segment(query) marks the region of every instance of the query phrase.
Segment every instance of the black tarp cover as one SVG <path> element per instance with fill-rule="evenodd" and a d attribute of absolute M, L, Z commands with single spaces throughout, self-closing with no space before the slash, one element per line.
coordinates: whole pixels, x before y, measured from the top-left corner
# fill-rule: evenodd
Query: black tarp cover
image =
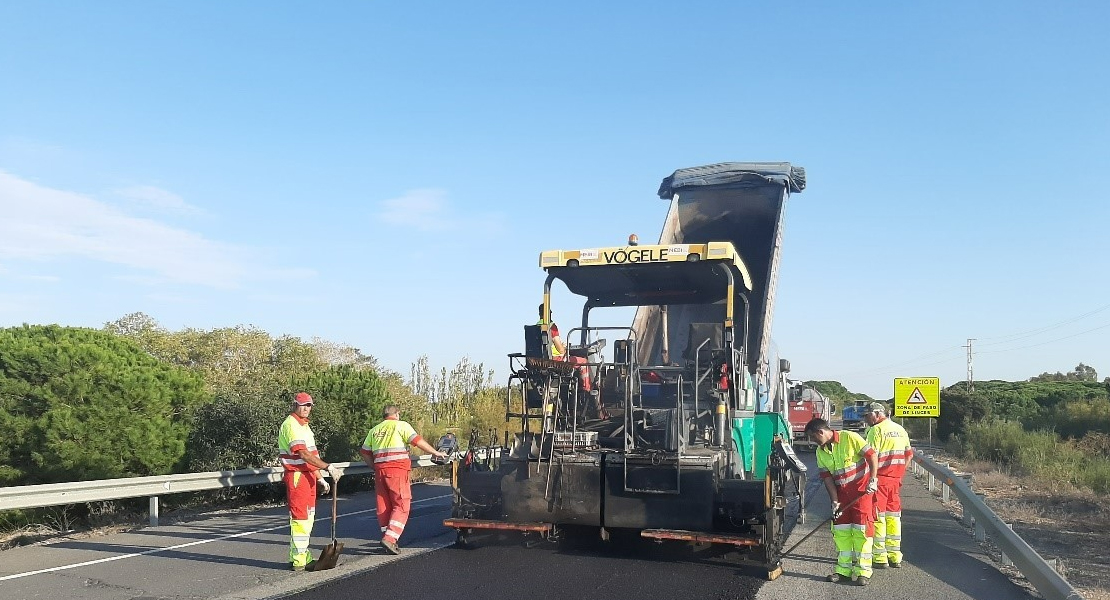
<path fill-rule="evenodd" d="M 660 198 L 669 199 L 681 188 L 693 186 L 762 185 L 773 184 L 783 186 L 791 193 L 798 193 L 805 189 L 806 181 L 804 168 L 794 166 L 785 162 L 727 162 L 689 168 L 679 169 L 662 181 L 658 194 Z"/>

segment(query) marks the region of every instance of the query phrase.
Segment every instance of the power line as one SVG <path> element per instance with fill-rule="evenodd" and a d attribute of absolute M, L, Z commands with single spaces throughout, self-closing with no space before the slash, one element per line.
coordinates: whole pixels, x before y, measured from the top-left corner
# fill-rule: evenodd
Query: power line
<path fill-rule="evenodd" d="M 973 375 L 971 340 L 980 341 L 979 347 L 1007 344 L 1034 336 L 1075 322 L 1110 309 L 1110 303 L 1072 318 L 1039 328 L 1007 335 L 982 338 L 970 338 L 967 344 L 947 347 L 940 350 L 924 354 L 913 358 L 883 366 L 873 367 L 856 371 L 841 373 L 839 377 L 859 377 L 876 376 L 900 367 L 909 367 L 920 368 L 953 362 L 955 356 L 949 356 L 938 361 L 917 365 L 918 361 L 949 353 L 954 350 L 967 350 L 968 381 L 969 389 L 973 386 Z M 980 354 L 1011 352 L 1041 346 L 1075 337 L 1110 327 L 1110 323 L 1071 335 L 1020 347 L 991 350 L 977 350 Z M 983 340 L 1002 340 L 984 343 Z"/>
<path fill-rule="evenodd" d="M 1003 344 L 1035 336 L 1041 333 L 1067 325 L 1104 311 L 1110 308 L 1110 303 L 1096 309 L 1080 315 L 1054 324 L 1023 332 L 999 336 L 987 337 L 980 340 L 1002 340 L 979 344 L 982 346 L 989 346 Z"/>
<path fill-rule="evenodd" d="M 1006 335 L 974 339 L 980 342 L 979 347 L 1006 344 L 1033 337 L 1039 334 L 1056 329 L 1110 309 L 1110 303 L 1082 314 L 1047 326 Z M 841 374 L 845 376 L 864 376 L 878 374 L 898 367 L 911 366 L 921 360 L 944 354 L 956 349 L 965 349 L 968 345 L 957 345 L 892 364 Z M 1014 351 L 1048 344 L 1102 329 L 1110 325 L 1106 325 L 1068 336 L 1031 345 L 1014 348 L 991 350 L 979 350 L 980 353 L 994 353 Z M 947 362 L 951 359 L 945 359 L 940 361 L 918 366 L 929 366 Z M 1001 340 L 999 341 L 983 342 L 986 340 Z"/>
<path fill-rule="evenodd" d="M 1000 353 L 1020 350 L 1037 347 L 1072 338 L 1103 329 L 1110 328 L 1110 323 L 1104 325 L 1083 331 L 1070 335 L 1038 343 L 1020 347 L 1004 349 L 984 351 L 979 351 L 982 353 Z"/>
<path fill-rule="evenodd" d="M 885 372 L 898 367 L 909 366 L 921 360 L 930 358 L 964 348 L 963 344 L 945 348 L 945 349 L 929 353 L 904 361 L 883 366 L 869 368 L 858 371 L 843 373 L 842 376 L 866 375 Z M 953 357 L 948 357 L 936 363 L 929 364 L 938 364 L 949 361 Z M 925 367 L 930 365 L 921 365 Z"/>

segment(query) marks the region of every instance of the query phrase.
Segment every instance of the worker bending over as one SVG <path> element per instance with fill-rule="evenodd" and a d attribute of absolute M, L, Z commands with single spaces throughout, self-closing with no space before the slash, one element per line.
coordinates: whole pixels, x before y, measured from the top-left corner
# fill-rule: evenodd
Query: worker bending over
<path fill-rule="evenodd" d="M 808 422 L 804 430 L 809 439 L 818 445 L 816 454 L 820 477 L 832 501 L 833 513 L 833 538 L 838 554 L 836 570 L 826 578 L 833 583 L 849 579 L 862 586 L 868 585 L 872 572 L 872 559 L 875 513 L 873 498 L 877 488 L 878 461 L 876 453 L 860 435 L 850 431 L 833 431 L 825 419 L 815 418 Z"/>

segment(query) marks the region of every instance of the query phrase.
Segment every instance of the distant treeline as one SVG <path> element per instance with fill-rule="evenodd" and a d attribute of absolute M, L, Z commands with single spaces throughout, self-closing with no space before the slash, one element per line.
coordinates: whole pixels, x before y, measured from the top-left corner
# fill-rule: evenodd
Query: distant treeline
<path fill-rule="evenodd" d="M 850 406 L 857 402 L 872 402 L 874 399 L 863 393 L 854 393 L 845 388 L 839 381 L 806 381 L 805 384 L 810 386 L 832 401 L 836 408 L 833 414 L 839 414 L 845 406 Z"/>
<path fill-rule="evenodd" d="M 1047 483 L 1088 488 L 1100 493 L 1110 492 L 1110 377 L 1099 383 L 1095 369 L 1082 363 L 1067 373 L 1043 373 L 1026 381 L 975 381 L 971 392 L 964 381 L 940 390 L 940 417 L 935 420 L 934 439 L 943 443 L 960 456 L 988 460 L 1014 475 L 1035 477 Z M 836 381 L 808 382 L 834 400 L 839 408 L 858 400 L 871 400 L 863 394 L 852 394 Z M 904 419 L 905 426 L 917 440 L 928 436 L 928 419 Z"/>
<path fill-rule="evenodd" d="M 358 460 L 357 448 L 387 402 L 400 405 L 407 419 L 432 440 L 447 429 L 465 436 L 474 431 L 497 433 L 505 429 L 503 406 L 506 389 L 492 381 L 492 372 L 463 358 L 453 369 L 433 372 L 424 356 L 414 363 L 408 377 L 381 368 L 374 357 L 351 347 L 314 338 L 308 342 L 292 336 L 275 337 L 257 328 L 242 326 L 209 330 L 167 331 L 143 313 L 134 313 L 99 329 L 30 325 L 0 329 L 0 427 L 8 442 L 0 446 L 0 486 L 271 466 L 276 464 L 276 430 L 288 410 L 292 393 L 303 390 L 317 398 L 312 422 L 322 454 L 330 461 Z M 1100 449 L 1092 434 L 1110 435 L 1110 378 L 1100 383 L 1093 368 L 1082 364 L 1069 373 L 1044 373 L 1025 382 L 977 381 L 971 394 L 962 382 L 941 391 L 941 414 L 935 432 L 940 440 L 966 440 L 976 426 L 997 422 L 1014 424 L 1024 431 L 1040 432 Z M 849 391 L 837 381 L 808 382 L 841 407 L 873 398 Z M 920 438 L 925 420 L 912 418 L 907 424 Z"/>
<path fill-rule="evenodd" d="M 503 427 L 503 388 L 494 387 L 485 367 L 462 360 L 454 369 L 432 372 L 425 357 L 417 360 L 407 378 L 379 367 L 374 358 L 349 347 L 317 339 L 307 342 L 291 336 L 275 337 L 253 327 L 168 332 L 147 316 L 136 312 L 101 329 L 30 325 L 0 329 L 0 427 L 7 441 L 0 446 L 0 486 L 5 486 L 269 466 L 277 465 L 276 435 L 295 391 L 308 391 L 318 401 L 311 420 L 322 454 L 330 461 L 358 460 L 358 450 L 368 429 L 379 420 L 382 407 L 390 402 L 401 406 L 406 418 L 431 439 L 450 428 L 462 432 Z"/>
<path fill-rule="evenodd" d="M 996 420 L 1018 423 L 1027 430 L 1045 430 L 1054 432 L 1064 438 L 1079 439 L 1091 432 L 1110 433 L 1110 381 L 1098 382 L 1093 378 L 1087 380 L 1069 379 L 1050 379 L 1043 375 L 1024 382 L 988 381 L 974 381 L 974 391 L 969 392 L 963 383 L 948 387 L 941 392 L 941 415 L 937 421 L 937 433 L 944 439 L 967 433 L 969 425 Z"/>

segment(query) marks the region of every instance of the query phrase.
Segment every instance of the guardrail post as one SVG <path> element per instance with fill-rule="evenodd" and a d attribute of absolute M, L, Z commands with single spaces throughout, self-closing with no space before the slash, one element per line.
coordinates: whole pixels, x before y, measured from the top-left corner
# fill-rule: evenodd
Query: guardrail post
<path fill-rule="evenodd" d="M 1067 579 L 1066 574 L 1067 569 L 1066 564 L 1061 558 L 1056 557 L 1046 562 L 1051 566 L 1052 570 L 1065 580 Z"/>
<path fill-rule="evenodd" d="M 942 483 L 941 490 L 942 488 L 942 498 L 944 502 L 948 502 L 950 499 L 950 486 L 946 483 Z"/>
<path fill-rule="evenodd" d="M 936 479 L 934 474 L 930 472 L 929 475 L 929 479 L 928 489 L 931 493 L 935 490 L 936 484 Z"/>
<path fill-rule="evenodd" d="M 986 541 L 987 538 L 985 526 L 977 520 L 974 520 L 974 537 L 977 541 L 982 542 Z M 979 499 L 985 503 L 985 496 L 982 494 L 975 494 Z"/>
<path fill-rule="evenodd" d="M 149 499 L 149 522 L 150 526 L 157 526 L 159 523 L 159 496 L 151 496 Z"/>
<path fill-rule="evenodd" d="M 1004 553 L 1006 552 L 1001 552 L 1000 561 L 1003 566 L 1013 566 L 1013 561 Z M 1006 525 L 1011 531 L 1013 528 L 1013 523 L 1006 523 Z"/>
<path fill-rule="evenodd" d="M 966 527 L 972 527 L 973 523 L 973 519 L 971 513 L 965 505 L 961 501 L 962 516 L 961 520 L 962 524 Z"/>

